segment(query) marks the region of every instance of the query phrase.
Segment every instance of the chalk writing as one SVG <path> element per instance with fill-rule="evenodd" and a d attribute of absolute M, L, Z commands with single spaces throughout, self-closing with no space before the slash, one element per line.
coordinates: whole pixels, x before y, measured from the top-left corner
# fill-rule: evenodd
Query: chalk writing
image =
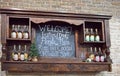
<path fill-rule="evenodd" d="M 39 29 L 36 29 L 36 39 L 37 47 L 39 51 L 39 54 L 42 56 L 58 57 L 74 57 L 75 55 L 75 50 L 74 46 L 75 48 L 74 39 L 74 31 L 72 30 L 72 26 L 68 26 L 52 25 L 38 25 L 39 27 Z"/>

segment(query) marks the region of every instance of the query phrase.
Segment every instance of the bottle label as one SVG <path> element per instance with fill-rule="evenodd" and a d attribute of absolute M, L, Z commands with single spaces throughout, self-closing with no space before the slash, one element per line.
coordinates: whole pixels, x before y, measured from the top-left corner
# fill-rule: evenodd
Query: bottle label
<path fill-rule="evenodd" d="M 23 37 L 27 39 L 28 39 L 28 33 L 23 33 Z"/>
<path fill-rule="evenodd" d="M 11 38 L 16 38 L 16 32 L 12 32 L 11 34 Z"/>
<path fill-rule="evenodd" d="M 106 57 L 102 56 L 100 58 L 101 62 L 104 62 L 104 58 Z"/>
<path fill-rule="evenodd" d="M 100 37 L 98 36 L 96 36 L 95 41 L 100 41 Z"/>
<path fill-rule="evenodd" d="M 20 31 L 18 34 L 18 38 L 22 38 L 22 33 Z"/>
<path fill-rule="evenodd" d="M 28 54 L 26 53 L 24 53 L 24 59 L 27 60 L 28 58 Z"/>
<path fill-rule="evenodd" d="M 91 35 L 90 37 L 90 41 L 94 41 L 94 35 Z"/>
<path fill-rule="evenodd" d="M 18 53 L 18 58 L 20 61 L 20 53 Z"/>
<path fill-rule="evenodd" d="M 89 35 L 86 35 L 85 39 L 86 41 L 90 41 L 90 39 Z"/>
<path fill-rule="evenodd" d="M 13 58 L 14 60 L 18 60 L 18 55 L 16 54 L 14 54 Z"/>
<path fill-rule="evenodd" d="M 96 62 L 99 62 L 100 61 L 100 57 L 98 56 L 96 56 L 95 59 Z"/>
<path fill-rule="evenodd" d="M 12 59 L 14 59 L 14 52 L 12 52 Z"/>
<path fill-rule="evenodd" d="M 92 54 L 88 57 L 92 60 L 94 60 L 94 56 L 95 58 L 94 54 Z"/>
<path fill-rule="evenodd" d="M 24 54 L 21 54 L 20 56 L 20 60 L 24 60 Z"/>

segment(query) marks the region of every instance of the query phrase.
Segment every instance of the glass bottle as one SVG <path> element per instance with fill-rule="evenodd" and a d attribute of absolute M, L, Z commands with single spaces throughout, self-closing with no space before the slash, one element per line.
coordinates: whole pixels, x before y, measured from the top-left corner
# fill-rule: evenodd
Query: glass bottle
<path fill-rule="evenodd" d="M 20 59 L 21 61 L 24 61 L 24 58 L 26 58 L 24 57 L 24 51 L 21 49 L 21 53 L 20 53 Z M 21 48 L 21 47 L 20 47 Z"/>
<path fill-rule="evenodd" d="M 95 61 L 95 62 L 99 62 L 100 60 L 100 58 L 97 51 L 97 50 L 96 46 L 94 49 Z"/>
<path fill-rule="evenodd" d="M 28 55 L 27 46 L 25 44 L 24 49 L 24 60 L 27 61 L 28 59 Z"/>
<path fill-rule="evenodd" d="M 21 60 L 21 45 L 18 45 L 18 59 Z"/>
<path fill-rule="evenodd" d="M 28 26 L 24 26 L 23 38 L 28 39 L 29 37 L 29 33 L 28 30 L 29 32 L 29 27 Z"/>
<path fill-rule="evenodd" d="M 21 39 L 22 39 L 22 34 L 21 27 L 22 26 L 18 25 L 18 36 L 17 37 Z"/>
<path fill-rule="evenodd" d="M 101 55 L 100 59 L 102 63 L 103 62 L 105 61 L 105 57 L 104 52 L 101 51 Z M 99 49 L 101 50 L 101 48 Z"/>
<path fill-rule="evenodd" d="M 86 57 L 86 53 L 85 48 L 84 46 L 80 53 L 80 57 L 82 61 L 85 61 Z"/>
<path fill-rule="evenodd" d="M 88 47 L 86 50 L 86 58 L 89 58 L 90 52 Z"/>
<path fill-rule="evenodd" d="M 93 29 L 91 27 L 90 32 L 90 41 L 94 41 L 95 36 L 94 35 Z"/>
<path fill-rule="evenodd" d="M 100 36 L 98 34 L 98 29 L 95 29 L 95 41 L 100 41 Z"/>
<path fill-rule="evenodd" d="M 15 25 L 13 23 L 12 27 L 11 36 L 11 38 L 17 38 L 17 34 L 15 30 Z"/>
<path fill-rule="evenodd" d="M 17 61 L 18 59 L 18 53 L 16 49 L 16 45 L 13 46 L 13 50 L 12 54 L 13 60 Z"/>
<path fill-rule="evenodd" d="M 101 58 L 103 62 L 103 58 L 101 49 L 100 46 L 98 52 L 100 60 L 99 59 L 99 63 L 101 60 Z"/>
<path fill-rule="evenodd" d="M 87 27 L 85 30 L 85 41 L 90 41 L 90 36 L 89 29 Z"/>
<path fill-rule="evenodd" d="M 90 47 L 90 53 L 89 57 L 93 62 L 95 57 L 94 55 L 93 50 L 93 49 L 94 48 Z"/>

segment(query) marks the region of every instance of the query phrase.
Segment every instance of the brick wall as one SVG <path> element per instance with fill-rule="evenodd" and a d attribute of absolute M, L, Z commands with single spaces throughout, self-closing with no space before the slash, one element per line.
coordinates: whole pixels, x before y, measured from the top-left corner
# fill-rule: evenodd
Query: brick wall
<path fill-rule="evenodd" d="M 120 76 L 120 45 L 120 14 L 120 0 L 0 0 L 0 8 L 16 8 L 25 9 L 36 10 L 49 11 L 64 12 L 77 13 L 100 14 L 109 15 L 113 15 L 112 19 L 110 21 L 110 27 L 111 43 L 111 57 L 113 61 L 112 68 L 113 69 L 112 72 L 104 72 L 98 73 L 76 74 L 26 74 L 14 74 L 3 72 L 1 72 L 1 76 L 32 76 Z"/>

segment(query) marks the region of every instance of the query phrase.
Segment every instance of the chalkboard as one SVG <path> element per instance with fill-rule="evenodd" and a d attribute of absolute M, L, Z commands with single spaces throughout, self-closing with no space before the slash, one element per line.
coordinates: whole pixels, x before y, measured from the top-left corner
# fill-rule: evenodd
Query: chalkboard
<path fill-rule="evenodd" d="M 38 24 L 37 23 L 36 34 L 36 40 L 37 48 L 39 52 L 40 56 L 55 57 L 75 57 L 75 48 L 74 33 L 75 33 L 72 26 L 69 23 L 57 21 L 49 21 L 49 22 Z"/>

